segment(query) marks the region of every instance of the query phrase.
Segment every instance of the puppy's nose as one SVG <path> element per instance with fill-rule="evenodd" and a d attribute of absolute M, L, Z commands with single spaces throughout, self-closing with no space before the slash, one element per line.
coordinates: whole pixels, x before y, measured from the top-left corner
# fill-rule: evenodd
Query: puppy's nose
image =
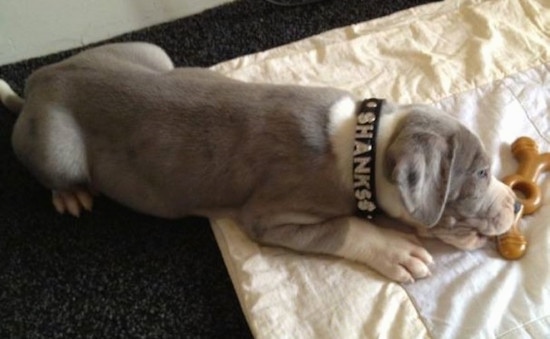
<path fill-rule="evenodd" d="M 519 213 L 523 205 L 522 204 L 519 200 L 516 200 L 514 204 L 514 214 L 515 214 Z"/>

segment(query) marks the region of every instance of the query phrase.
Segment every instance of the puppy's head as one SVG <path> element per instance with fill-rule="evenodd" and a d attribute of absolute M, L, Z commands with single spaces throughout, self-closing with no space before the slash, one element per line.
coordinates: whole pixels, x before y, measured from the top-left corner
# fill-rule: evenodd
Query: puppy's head
<path fill-rule="evenodd" d="M 397 187 L 407 214 L 404 221 L 417 227 L 420 235 L 434 236 L 461 249 L 474 249 L 484 245 L 488 237 L 504 233 L 513 224 L 515 196 L 512 190 L 491 175 L 491 162 L 478 137 L 476 136 L 457 120 L 437 110 L 422 106 L 411 106 L 411 112 L 402 119 L 387 149 L 385 169 L 389 180 Z"/>

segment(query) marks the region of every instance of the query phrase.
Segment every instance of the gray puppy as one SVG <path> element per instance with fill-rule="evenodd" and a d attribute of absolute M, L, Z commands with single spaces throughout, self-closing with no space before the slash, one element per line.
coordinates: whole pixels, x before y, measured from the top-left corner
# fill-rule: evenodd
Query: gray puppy
<path fill-rule="evenodd" d="M 432 258 L 413 236 L 376 226 L 372 221 L 354 216 L 359 195 L 353 170 L 357 113 L 361 102 L 348 93 L 339 89 L 244 83 L 227 78 L 208 70 L 192 68 L 174 68 L 170 59 L 158 46 L 142 43 L 124 43 L 94 48 L 34 72 L 27 81 L 24 101 L 15 94 L 4 81 L 0 81 L 0 98 L 10 109 L 21 112 L 13 132 L 14 152 L 43 185 L 53 190 L 53 203 L 58 211 L 79 215 L 82 209 L 92 209 L 92 192 L 99 192 L 138 211 L 166 218 L 178 218 L 193 214 L 208 216 L 230 214 L 250 237 L 264 244 L 281 246 L 302 252 L 335 255 L 364 263 L 397 282 L 409 282 L 428 276 Z M 455 119 L 427 106 L 416 105 L 400 106 L 384 103 L 379 121 L 374 173 L 378 206 L 390 216 L 417 227 L 422 235 L 435 236 L 460 248 L 470 249 L 482 246 L 488 237 L 505 232 L 513 222 L 514 193 L 490 174 L 490 161 L 478 138 Z"/>

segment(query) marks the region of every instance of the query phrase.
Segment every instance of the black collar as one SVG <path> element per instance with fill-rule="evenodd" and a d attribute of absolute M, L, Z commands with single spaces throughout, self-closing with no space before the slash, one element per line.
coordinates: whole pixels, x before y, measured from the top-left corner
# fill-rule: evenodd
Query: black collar
<path fill-rule="evenodd" d="M 363 101 L 357 113 L 357 122 L 355 130 L 355 139 L 353 153 L 353 181 L 354 193 L 356 201 L 356 215 L 363 218 L 372 219 L 378 211 L 376 197 L 375 182 L 374 177 L 375 173 L 376 147 L 375 147 L 381 108 L 384 101 L 379 99 L 371 98 Z"/>

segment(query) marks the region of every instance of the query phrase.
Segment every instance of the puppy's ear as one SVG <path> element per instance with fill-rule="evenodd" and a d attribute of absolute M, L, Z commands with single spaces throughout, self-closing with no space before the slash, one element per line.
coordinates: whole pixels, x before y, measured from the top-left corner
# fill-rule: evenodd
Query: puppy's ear
<path fill-rule="evenodd" d="M 418 222 L 429 227 L 434 226 L 441 217 L 449 194 L 453 164 L 455 160 L 456 143 L 453 137 L 448 140 L 441 136 L 434 133 L 417 131 L 408 133 L 404 132 L 397 136 L 388 148 L 386 168 L 390 181 L 397 185 L 403 202 L 410 215 Z"/>

